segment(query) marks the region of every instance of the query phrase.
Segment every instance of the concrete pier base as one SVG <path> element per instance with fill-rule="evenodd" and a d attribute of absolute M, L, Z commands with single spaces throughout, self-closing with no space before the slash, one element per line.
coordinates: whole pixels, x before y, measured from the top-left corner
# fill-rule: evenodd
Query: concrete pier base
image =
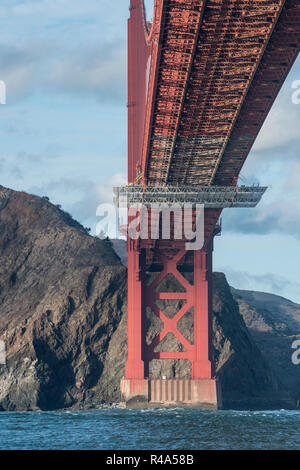
<path fill-rule="evenodd" d="M 149 379 L 121 379 L 121 399 L 124 404 L 129 407 L 139 407 L 140 404 L 148 403 L 149 399 Z"/>
<path fill-rule="evenodd" d="M 124 406 L 129 408 L 146 407 L 165 407 L 180 406 L 207 409 L 222 409 L 222 397 L 220 383 L 215 379 L 122 379 L 121 384 L 121 398 Z"/>

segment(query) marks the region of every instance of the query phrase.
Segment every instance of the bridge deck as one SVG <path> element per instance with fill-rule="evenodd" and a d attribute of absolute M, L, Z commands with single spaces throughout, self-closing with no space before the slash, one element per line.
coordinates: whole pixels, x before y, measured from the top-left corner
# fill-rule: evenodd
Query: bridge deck
<path fill-rule="evenodd" d="M 300 45 L 300 0 L 206 0 L 158 0 L 156 4 L 155 31 L 152 35 L 153 47 L 148 95 L 143 148 L 143 168 L 145 180 L 148 185 L 159 186 L 166 184 L 193 185 L 231 185 L 238 174 L 247 156 L 277 94 L 299 51 Z"/>

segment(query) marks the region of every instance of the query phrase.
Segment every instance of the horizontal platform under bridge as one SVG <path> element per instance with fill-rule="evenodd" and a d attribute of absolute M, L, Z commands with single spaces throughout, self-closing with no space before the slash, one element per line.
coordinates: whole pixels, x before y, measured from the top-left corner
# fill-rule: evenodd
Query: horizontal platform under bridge
<path fill-rule="evenodd" d="M 187 205 L 202 205 L 206 208 L 214 209 L 229 208 L 247 208 L 256 207 L 268 187 L 255 186 L 225 187 L 216 186 L 190 187 L 177 187 L 166 186 L 156 187 L 136 185 L 130 185 L 114 188 L 114 202 L 117 207 L 122 208 L 137 208 L 143 206 L 151 208 L 156 207 L 171 207 L 175 206 L 183 207 Z"/>

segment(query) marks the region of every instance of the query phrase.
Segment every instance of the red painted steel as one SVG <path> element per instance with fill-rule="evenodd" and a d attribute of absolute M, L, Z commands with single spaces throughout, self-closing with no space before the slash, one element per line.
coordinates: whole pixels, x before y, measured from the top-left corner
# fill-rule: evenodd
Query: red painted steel
<path fill-rule="evenodd" d="M 232 184 L 233 178 L 237 176 L 259 130 L 281 86 L 299 51 L 300 45 L 300 9 L 299 0 L 192 0 L 158 0 L 156 4 L 154 32 L 150 42 L 155 39 L 156 58 L 151 61 L 152 84 L 149 89 L 144 136 L 142 165 L 146 183 L 151 185 L 172 184 L 206 185 L 218 184 L 219 175 L 233 172 L 231 180 L 226 177 L 226 184 Z M 248 117 L 247 106 L 250 112 Z M 244 117 L 240 119 L 241 112 Z"/>
<path fill-rule="evenodd" d="M 128 358 L 126 365 L 125 379 L 141 379 L 148 374 L 149 362 L 154 359 L 189 359 L 192 364 L 192 379 L 205 379 L 212 378 L 214 371 L 212 360 L 211 333 L 212 298 L 212 239 L 204 249 L 191 252 L 193 256 L 194 284 L 190 283 L 178 269 L 180 262 L 187 254 L 183 244 L 174 240 L 172 244 L 172 252 L 166 255 L 166 250 L 158 244 L 156 249 L 162 268 L 161 272 L 153 279 L 149 286 L 146 282 L 146 275 L 147 267 L 146 263 L 147 241 L 137 241 L 129 240 L 128 245 Z M 150 345 L 145 344 L 146 333 L 144 329 L 146 322 L 146 310 L 149 306 L 152 311 L 163 323 L 163 329 Z M 178 323 L 187 312 L 194 308 L 194 342 L 192 345 L 182 334 L 178 328 Z M 185 304 L 176 314 L 173 318 L 168 318 L 162 309 L 155 304 L 157 299 L 164 300 L 185 300 Z M 156 348 L 169 333 L 173 334 L 182 345 L 185 351 L 179 352 L 157 352 Z M 171 273 L 183 288 L 184 292 L 157 292 L 156 290 L 165 278 Z"/>
<path fill-rule="evenodd" d="M 138 182 L 152 186 L 171 185 L 236 185 L 239 173 L 261 127 L 300 49 L 300 0 L 156 0 L 152 26 L 145 21 L 143 0 L 131 0 L 128 41 L 128 141 L 128 183 Z M 128 240 L 128 360 L 126 364 L 126 378 L 137 382 L 137 389 L 146 387 L 144 379 L 149 374 L 149 362 L 153 359 L 189 359 L 192 363 L 192 375 L 194 379 L 212 378 L 215 373 L 211 350 L 212 276 L 212 245 L 220 210 L 205 210 L 205 245 L 201 251 L 185 252 L 185 240 Z M 148 306 L 163 322 L 164 328 L 151 345 L 146 345 L 145 312 Z M 178 322 L 192 306 L 194 310 L 194 344 L 189 343 L 178 330 Z M 170 320 L 156 304 L 157 299 L 185 300 L 185 306 Z M 158 352 L 156 348 L 168 333 L 172 333 L 183 346 L 184 352 Z M 167 274 L 172 274 L 183 287 L 184 292 L 156 292 L 156 288 Z M 146 281 L 147 271 L 161 271 L 148 287 Z M 194 284 L 189 283 L 183 274 L 186 269 L 194 272 Z"/>
<path fill-rule="evenodd" d="M 275 28 L 250 87 L 247 98 L 244 102 L 232 132 L 213 181 L 214 185 L 231 185 L 233 181 L 237 178 L 248 155 L 278 93 L 299 53 L 300 43 L 300 0 L 291 0 L 285 2 L 280 18 Z"/>
<path fill-rule="evenodd" d="M 151 47 L 147 42 L 147 25 L 142 6 L 144 0 L 131 0 L 130 5 L 130 17 L 128 23 L 128 124 L 128 182 L 135 182 L 137 166 L 141 159 L 142 152 L 146 109 L 147 79 L 148 64 L 151 52 Z"/>
<path fill-rule="evenodd" d="M 145 375 L 145 371 L 143 357 L 143 323 L 144 319 L 143 314 L 143 305 L 144 301 L 143 297 L 145 269 L 144 259 L 137 245 L 137 242 L 129 239 L 128 242 L 128 359 L 126 363 L 125 373 L 125 377 L 131 379 L 143 379 Z"/>

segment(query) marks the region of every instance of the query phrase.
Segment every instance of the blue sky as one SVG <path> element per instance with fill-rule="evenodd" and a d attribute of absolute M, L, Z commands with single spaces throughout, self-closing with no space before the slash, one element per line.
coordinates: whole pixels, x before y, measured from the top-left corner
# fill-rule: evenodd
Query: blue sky
<path fill-rule="evenodd" d="M 2 0 L 0 8 L 1 29 L 0 44 L 0 79 L 5 81 L 7 86 L 7 105 L 0 105 L 0 184 L 15 189 L 49 196 L 52 202 L 58 203 L 86 226 L 94 228 L 97 222 L 95 213 L 98 203 L 112 201 L 111 186 L 125 182 L 127 169 L 126 72 L 126 39 L 129 0 L 20 0 Z M 261 204 L 255 209 L 247 210 L 235 209 L 223 211 L 223 236 L 217 238 L 215 244 L 215 269 L 224 271 L 232 285 L 240 288 L 262 290 L 279 294 L 300 303 L 300 106 L 292 103 L 292 83 L 300 78 L 300 59 L 298 59 L 277 100 L 242 171 L 244 180 L 270 186 Z M 152 0 L 147 2 L 150 17 Z"/>

